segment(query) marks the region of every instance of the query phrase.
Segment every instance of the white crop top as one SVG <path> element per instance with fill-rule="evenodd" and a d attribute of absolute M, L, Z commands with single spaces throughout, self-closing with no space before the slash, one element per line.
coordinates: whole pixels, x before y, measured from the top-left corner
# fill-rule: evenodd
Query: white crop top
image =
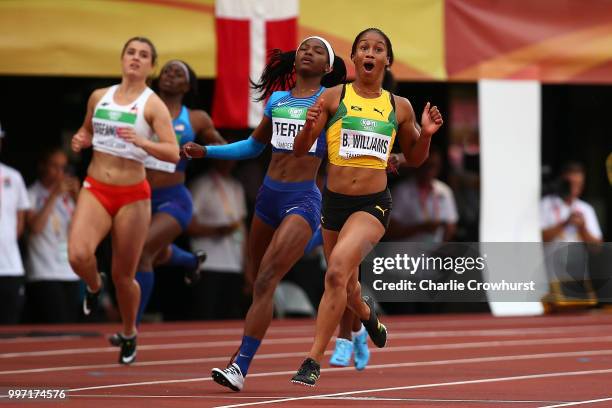
<path fill-rule="evenodd" d="M 119 85 L 113 85 L 100 100 L 95 108 L 92 120 L 93 130 L 93 146 L 94 150 L 143 163 L 148 154 L 145 150 L 120 138 L 116 132 L 117 128 L 130 127 L 134 129 L 137 135 L 150 140 L 154 140 L 154 132 L 144 118 L 145 103 L 153 92 L 148 86 L 135 101 L 127 105 L 119 105 L 114 100 L 114 95 Z"/>

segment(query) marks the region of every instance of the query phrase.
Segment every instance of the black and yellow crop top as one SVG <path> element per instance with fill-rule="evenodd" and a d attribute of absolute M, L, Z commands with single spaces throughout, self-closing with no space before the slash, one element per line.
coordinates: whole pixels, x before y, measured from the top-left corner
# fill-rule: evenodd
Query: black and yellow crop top
<path fill-rule="evenodd" d="M 328 122 L 326 126 L 327 132 L 328 156 L 329 162 L 338 166 L 361 167 L 366 168 L 385 169 L 396 135 L 398 126 L 395 113 L 395 107 L 392 94 L 384 89 L 379 97 L 371 99 L 358 96 L 350 83 L 343 88 L 338 109 L 335 114 Z"/>

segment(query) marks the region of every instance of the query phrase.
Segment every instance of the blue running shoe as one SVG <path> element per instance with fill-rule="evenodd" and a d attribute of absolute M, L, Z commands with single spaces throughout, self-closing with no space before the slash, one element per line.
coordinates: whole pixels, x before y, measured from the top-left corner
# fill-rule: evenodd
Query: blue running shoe
<path fill-rule="evenodd" d="M 362 329 L 361 333 L 353 338 L 354 356 L 354 360 L 355 368 L 360 371 L 364 369 L 367 365 L 369 361 L 370 356 L 370 352 L 368 346 L 367 339 L 368 335 L 366 331 Z"/>
<path fill-rule="evenodd" d="M 334 366 L 345 367 L 349 366 L 350 364 L 353 352 L 353 342 L 343 338 L 337 338 L 334 352 L 330 359 L 330 365 Z"/>

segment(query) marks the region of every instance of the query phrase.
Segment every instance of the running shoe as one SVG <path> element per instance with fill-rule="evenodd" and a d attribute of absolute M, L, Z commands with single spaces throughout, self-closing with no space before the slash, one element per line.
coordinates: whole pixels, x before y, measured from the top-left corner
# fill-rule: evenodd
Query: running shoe
<path fill-rule="evenodd" d="M 184 276 L 184 280 L 187 286 L 192 286 L 199 281 L 201 277 L 201 268 L 202 264 L 206 261 L 207 257 L 207 253 L 201 250 L 193 252 L 197 259 L 197 265 L 195 269 L 188 269 Z"/>
<path fill-rule="evenodd" d="M 244 377 L 241 372 L 240 368 L 236 363 L 232 363 L 226 369 L 213 368 L 212 373 L 212 377 L 215 382 L 223 386 L 227 387 L 236 392 L 241 391 L 244 385 Z"/>
<path fill-rule="evenodd" d="M 385 326 L 380 322 L 375 311 L 374 302 L 372 298 L 368 296 L 364 296 L 363 301 L 369 306 L 370 310 L 370 317 L 366 320 L 361 320 L 369 336 L 375 345 L 380 348 L 384 347 L 386 343 L 387 337 L 387 330 Z"/>
<path fill-rule="evenodd" d="M 320 378 L 320 365 L 314 360 L 308 357 L 302 364 L 297 373 L 292 377 L 291 382 L 296 384 L 313 387 L 316 385 L 316 381 Z"/>
<path fill-rule="evenodd" d="M 368 347 L 367 338 L 367 332 L 363 331 L 362 333 L 358 335 L 353 338 L 354 356 L 354 364 L 356 369 L 360 371 L 364 369 L 367 365 L 369 361 L 370 356 L 370 352 Z"/>
<path fill-rule="evenodd" d="M 330 365 L 335 366 L 342 367 L 346 367 L 350 365 L 351 360 L 353 352 L 353 342 L 343 338 L 338 337 L 336 341 L 334 352 L 330 359 Z"/>
<path fill-rule="evenodd" d="M 120 346 L 121 348 L 119 358 L 119 363 L 128 365 L 134 362 L 136 358 L 136 336 L 129 338 L 124 337 L 121 333 L 118 333 L 118 337 L 120 341 Z"/>
<path fill-rule="evenodd" d="M 86 287 L 84 300 L 83 301 L 83 312 L 85 316 L 89 316 L 91 313 L 97 309 L 99 301 L 99 297 L 105 285 L 105 280 L 106 276 L 104 273 L 100 273 L 101 285 L 98 291 L 94 293 L 90 292 L 88 287 Z"/>

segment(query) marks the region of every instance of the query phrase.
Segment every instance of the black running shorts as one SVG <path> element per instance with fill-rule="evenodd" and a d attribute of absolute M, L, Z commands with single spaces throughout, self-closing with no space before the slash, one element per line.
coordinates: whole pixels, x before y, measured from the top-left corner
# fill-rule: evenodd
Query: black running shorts
<path fill-rule="evenodd" d="M 354 196 L 341 194 L 325 189 L 323 193 L 322 202 L 322 207 L 321 226 L 325 229 L 335 231 L 340 231 L 348 218 L 354 213 L 360 211 L 366 212 L 377 218 L 386 229 L 389 225 L 390 213 L 392 206 L 392 198 L 388 188 L 383 191 L 373 194 Z"/>

